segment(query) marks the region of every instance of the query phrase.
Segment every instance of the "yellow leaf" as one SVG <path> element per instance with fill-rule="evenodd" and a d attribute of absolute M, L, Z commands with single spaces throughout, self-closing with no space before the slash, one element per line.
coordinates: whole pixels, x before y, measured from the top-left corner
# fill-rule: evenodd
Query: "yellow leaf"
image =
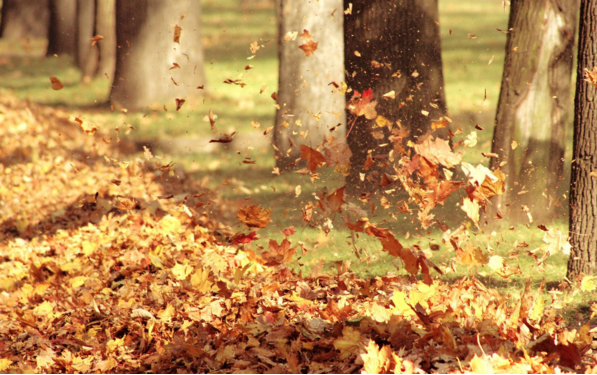
<path fill-rule="evenodd" d="M 465 197 L 463 202 L 461 206 L 461 208 L 474 223 L 476 225 L 478 225 L 479 217 L 479 210 L 480 206 L 477 202 L 472 200 L 467 197 Z"/>
<path fill-rule="evenodd" d="M 82 249 L 83 253 L 85 256 L 89 256 L 93 253 L 94 253 L 98 246 L 98 244 L 94 242 L 84 241 L 82 241 Z"/>
<path fill-rule="evenodd" d="M 110 352 L 115 350 L 119 347 L 124 345 L 124 340 L 126 336 L 124 336 L 124 337 L 120 339 L 116 339 L 110 340 L 106 343 L 106 347 L 109 353 Z"/>
<path fill-rule="evenodd" d="M 395 308 L 392 312 L 399 312 L 405 317 L 416 314 L 406 302 L 406 293 L 402 291 L 395 290 L 392 298 L 392 302 L 394 303 Z"/>
<path fill-rule="evenodd" d="M 361 332 L 354 328 L 349 326 L 344 326 L 342 333 L 342 337 L 336 339 L 333 343 L 335 349 L 341 351 L 339 358 L 341 361 L 349 357 L 354 353 L 359 352 L 359 344 L 361 340 Z"/>
<path fill-rule="evenodd" d="M 542 318 L 544 314 L 545 301 L 544 300 L 542 296 L 538 296 L 535 300 L 535 301 L 529 312 L 528 318 L 532 321 L 537 322 L 539 322 Z"/>
<path fill-rule="evenodd" d="M 177 280 L 184 280 L 193 272 L 193 268 L 192 267 L 188 265 L 176 264 L 171 270 L 172 273 Z"/>
<path fill-rule="evenodd" d="M 8 359 L 4 358 L 2 359 L 0 359 L 0 371 L 7 371 L 11 365 L 12 363 L 12 361 Z"/>
<path fill-rule="evenodd" d="M 165 309 L 161 311 L 157 314 L 160 319 L 164 321 L 171 321 L 172 318 L 175 314 L 175 310 L 172 304 L 168 304 L 166 308 L 167 309 Z"/>
<path fill-rule="evenodd" d="M 597 288 L 597 284 L 595 280 L 597 278 L 594 276 L 584 276 L 581 282 L 581 289 L 582 291 L 586 291 L 588 292 L 593 291 Z"/>
<path fill-rule="evenodd" d="M 163 230 L 167 232 L 178 233 L 181 227 L 181 223 L 180 222 L 176 217 L 170 215 L 166 215 L 160 222 L 161 226 Z"/>
<path fill-rule="evenodd" d="M 470 362 L 471 369 L 473 373 L 482 374 L 489 374 L 493 373 L 493 369 L 491 364 L 487 361 L 479 357 L 475 354 L 473 358 Z"/>
<path fill-rule="evenodd" d="M 37 316 L 42 316 L 53 317 L 53 306 L 49 301 L 45 301 L 33 309 L 33 313 Z"/>
<path fill-rule="evenodd" d="M 54 364 L 54 362 L 53 358 L 55 357 L 55 353 L 52 349 L 48 348 L 44 350 L 39 352 L 36 358 L 37 367 L 42 368 L 50 366 Z"/>
<path fill-rule="evenodd" d="M 213 284 L 209 279 L 209 271 L 202 268 L 198 268 L 195 272 L 191 277 L 190 281 L 194 288 L 195 288 L 201 293 L 206 293 L 210 291 Z"/>
<path fill-rule="evenodd" d="M 78 276 L 69 280 L 70 283 L 72 288 L 77 288 L 81 286 L 86 282 L 84 281 L 88 278 L 85 276 Z"/>
<path fill-rule="evenodd" d="M 392 124 L 392 122 L 386 118 L 380 115 L 375 119 L 376 125 L 379 127 L 386 127 Z"/>

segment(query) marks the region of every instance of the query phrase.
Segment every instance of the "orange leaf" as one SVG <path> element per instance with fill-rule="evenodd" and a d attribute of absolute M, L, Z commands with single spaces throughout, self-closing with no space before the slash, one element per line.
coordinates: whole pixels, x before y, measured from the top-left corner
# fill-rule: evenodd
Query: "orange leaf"
<path fill-rule="evenodd" d="M 303 39 L 304 44 L 300 45 L 299 48 L 304 51 L 306 57 L 308 57 L 312 56 L 317 49 L 318 45 L 318 43 L 313 41 L 313 38 L 306 29 L 305 29 L 301 35 L 300 34 L 302 41 Z"/>
<path fill-rule="evenodd" d="M 269 245 L 270 251 L 262 254 L 262 257 L 265 261 L 265 266 L 277 266 L 288 262 L 292 260 L 297 248 L 290 248 L 291 243 L 285 238 L 280 245 L 274 240 L 270 240 Z"/>
<path fill-rule="evenodd" d="M 250 205 L 243 209 L 240 209 L 237 216 L 238 219 L 249 228 L 265 228 L 271 220 L 270 214 L 272 209 L 265 210 L 260 206 Z"/>
<path fill-rule="evenodd" d="M 52 87 L 52 89 L 57 91 L 62 89 L 64 86 L 60 80 L 57 77 L 51 76 L 50 79 Z"/>
<path fill-rule="evenodd" d="M 325 157 L 318 151 L 312 148 L 305 145 L 300 145 L 301 153 L 301 158 L 307 160 L 307 165 L 309 169 L 313 172 L 326 161 Z"/>

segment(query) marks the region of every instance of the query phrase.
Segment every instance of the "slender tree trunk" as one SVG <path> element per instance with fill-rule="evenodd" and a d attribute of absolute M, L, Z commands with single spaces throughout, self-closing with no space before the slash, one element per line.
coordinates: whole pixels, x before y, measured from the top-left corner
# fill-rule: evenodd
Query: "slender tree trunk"
<path fill-rule="evenodd" d="M 582 0 L 580 18 L 580 32 L 578 54 L 578 63 L 575 104 L 573 158 L 571 179 L 570 202 L 570 243 L 572 247 L 571 254 L 568 264 L 568 279 L 572 280 L 576 275 L 596 273 L 597 248 L 597 176 L 597 111 L 597 87 L 583 79 L 585 75 L 585 69 L 592 70 L 597 66 L 597 40 L 594 35 L 597 28 L 597 3 L 593 0 Z"/>
<path fill-rule="evenodd" d="M 116 2 L 117 47 L 115 77 L 110 100 L 115 106 L 135 110 L 154 104 L 173 106 L 176 98 L 187 98 L 200 94 L 201 90 L 196 90 L 197 86 L 205 84 L 203 49 L 200 29 L 201 19 L 200 2 L 191 0 L 170 1 L 162 0 L 120 0 Z M 180 43 L 174 43 L 175 23 L 182 28 Z M 181 67 L 170 70 L 175 62 Z"/>
<path fill-rule="evenodd" d="M 70 54 L 74 54 L 76 47 L 76 0 L 49 0 L 50 18 L 48 34 L 48 45 L 46 54 L 49 56 L 53 55 Z"/>
<path fill-rule="evenodd" d="M 113 78 L 116 61 L 116 50 L 117 46 L 116 37 L 116 25 L 115 0 L 96 0 L 96 30 L 97 34 L 105 38 L 98 43 L 99 49 L 99 60 L 98 73 L 102 75 L 106 75 L 110 82 Z"/>
<path fill-rule="evenodd" d="M 274 143 L 277 148 L 276 157 L 278 168 L 287 169 L 300 154 L 299 145 L 304 144 L 315 147 L 331 136 L 343 139 L 345 126 L 345 99 L 339 88 L 344 79 L 343 40 L 343 27 L 342 0 L 330 0 L 315 2 L 300 0 L 279 0 L 278 16 L 279 28 L 278 42 L 280 67 L 279 72 L 278 108 L 274 133 Z M 312 56 L 307 56 L 298 46 L 305 44 L 300 35 L 305 29 L 319 45 Z M 300 34 L 293 39 L 287 34 L 293 32 Z"/>
<path fill-rule="evenodd" d="M 26 38 L 47 38 L 48 32 L 49 12 L 47 0 L 3 0 L 2 3 L 0 27 L 0 37 L 9 40 L 18 40 Z"/>
<path fill-rule="evenodd" d="M 429 130 L 431 119 L 438 119 L 447 113 L 444 90 L 437 0 L 344 0 L 344 9 L 352 9 L 351 14 L 345 14 L 345 57 L 347 76 L 346 81 L 351 91 L 347 92 L 347 99 L 351 98 L 355 91 L 361 92 L 373 88 L 374 99 L 378 101 L 377 113 L 394 123 L 398 121 L 411 132 L 410 139 L 415 139 Z M 380 171 L 384 170 L 391 148 L 388 144 L 389 127 L 375 129 L 375 121 L 363 117 L 358 118 L 348 137 L 348 143 L 352 152 L 350 175 L 346 179 L 348 192 L 353 193 L 377 190 L 380 179 Z M 365 171 L 364 165 L 369 156 L 376 162 Z M 396 99 L 386 99 L 381 96 L 392 91 L 396 92 Z M 347 119 L 348 129 L 355 116 L 348 114 Z M 366 175 L 363 181 L 360 174 Z"/>
<path fill-rule="evenodd" d="M 490 160 L 492 169 L 502 167 L 506 173 L 506 194 L 496 197 L 490 210 L 491 216 L 500 213 L 512 219 L 520 218 L 523 213 L 521 206 L 526 205 L 534 217 L 542 221 L 553 218 L 556 213 L 553 203 L 557 200 L 563 174 L 566 126 L 569 122 L 570 95 L 574 46 L 579 0 L 512 0 L 511 5 L 506 55 L 493 139 L 492 152 L 498 154 L 499 158 Z"/>
<path fill-rule="evenodd" d="M 77 64 L 82 74 L 82 81 L 88 81 L 94 77 L 98 68 L 99 46 L 92 46 L 91 38 L 95 35 L 95 27 L 96 9 L 95 0 L 78 0 L 77 3 L 77 51 L 76 56 Z"/>

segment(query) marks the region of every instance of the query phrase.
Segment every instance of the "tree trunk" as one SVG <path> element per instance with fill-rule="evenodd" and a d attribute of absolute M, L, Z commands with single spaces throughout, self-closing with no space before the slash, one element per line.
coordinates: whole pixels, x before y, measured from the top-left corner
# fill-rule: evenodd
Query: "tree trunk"
<path fill-rule="evenodd" d="M 575 104 L 573 156 L 570 196 L 570 234 L 571 254 L 568 264 L 568 279 L 572 280 L 576 275 L 596 273 L 597 248 L 597 178 L 595 174 L 597 170 L 597 87 L 583 79 L 586 75 L 584 69 L 593 70 L 597 65 L 597 40 L 594 33 L 597 28 L 597 3 L 593 0 L 582 0 L 581 4 L 577 78 Z"/>
<path fill-rule="evenodd" d="M 102 75 L 106 75 L 110 82 L 113 78 L 116 61 L 116 50 L 117 46 L 116 37 L 116 25 L 115 0 L 96 0 L 96 30 L 97 34 L 105 38 L 98 43 L 99 49 L 99 62 L 98 73 Z"/>
<path fill-rule="evenodd" d="M 348 87 L 347 99 L 351 98 L 355 91 L 361 92 L 373 88 L 374 99 L 378 101 L 377 113 L 394 123 L 398 121 L 411 132 L 410 139 L 415 139 L 429 130 L 431 119 L 438 119 L 447 113 L 444 91 L 437 0 L 344 0 L 344 9 L 352 9 L 351 14 L 345 14 L 345 57 Z M 363 117 L 357 119 L 348 137 L 348 143 L 352 152 L 350 175 L 346 178 L 347 192 L 354 193 L 378 190 L 381 172 L 385 167 L 391 148 L 388 136 L 390 132 L 389 128 L 374 129 L 375 121 L 368 120 Z M 369 154 L 375 163 L 365 171 L 364 166 Z M 382 98 L 381 96 L 393 90 L 396 96 L 395 100 Z M 354 119 L 354 115 L 347 114 L 348 130 Z M 361 180 L 361 173 L 366 173 L 365 179 Z"/>
<path fill-rule="evenodd" d="M 534 217 L 542 222 L 554 217 L 557 212 L 554 206 L 563 175 L 566 125 L 569 121 L 570 94 L 578 0 L 514 0 L 511 4 L 509 27 L 501 91 L 496 116 L 492 152 L 498 154 L 499 158 L 490 160 L 492 169 L 502 167 L 506 173 L 506 194 L 496 197 L 490 210 L 491 216 L 500 213 L 512 219 L 520 219 L 524 214 L 521 206 L 527 206 Z M 517 142 L 518 148 L 513 147 L 513 141 Z"/>
<path fill-rule="evenodd" d="M 200 30 L 201 14 L 199 2 L 191 0 L 170 1 L 162 0 L 120 0 L 116 2 L 117 47 L 115 76 L 110 99 L 115 106 L 135 110 L 154 104 L 174 106 L 176 98 L 187 98 L 201 94 L 197 87 L 205 84 L 203 49 Z M 175 23 L 182 28 L 180 43 L 174 43 Z M 170 70 L 175 62 L 181 67 Z"/>
<path fill-rule="evenodd" d="M 2 3 L 0 27 L 0 37 L 9 40 L 19 40 L 27 38 L 47 38 L 48 32 L 49 12 L 47 0 L 3 0 Z"/>
<path fill-rule="evenodd" d="M 77 51 L 76 56 L 77 64 L 82 74 L 82 81 L 88 81 L 95 76 L 98 66 L 99 46 L 92 46 L 91 38 L 95 35 L 95 29 L 96 7 L 95 0 L 77 0 L 77 27 L 76 31 L 77 37 Z"/>
<path fill-rule="evenodd" d="M 50 17 L 48 35 L 48 45 L 46 54 L 49 56 L 64 54 L 74 54 L 76 47 L 76 0 L 49 0 Z"/>
<path fill-rule="evenodd" d="M 300 0 L 279 0 L 278 9 L 279 32 L 278 37 L 280 67 L 279 74 L 278 105 L 274 134 L 274 143 L 277 148 L 276 157 L 278 167 L 285 170 L 300 154 L 299 145 L 304 144 L 314 148 L 332 135 L 338 138 L 344 138 L 345 110 L 345 99 L 339 88 L 344 79 L 343 42 L 343 27 L 342 0 L 330 0 L 315 2 Z M 305 44 L 301 37 L 303 30 L 307 31 L 319 45 L 312 56 L 307 56 L 298 46 Z M 294 41 L 286 35 L 290 32 L 299 32 Z"/>

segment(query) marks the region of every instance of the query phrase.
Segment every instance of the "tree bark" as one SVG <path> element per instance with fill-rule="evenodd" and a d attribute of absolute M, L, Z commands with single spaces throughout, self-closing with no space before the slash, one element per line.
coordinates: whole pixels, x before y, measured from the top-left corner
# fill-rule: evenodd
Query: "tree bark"
<path fill-rule="evenodd" d="M 344 0 L 344 8 L 349 10 L 352 5 L 352 13 L 345 15 L 345 60 L 347 75 L 346 80 L 348 85 L 347 100 L 351 98 L 355 90 L 360 93 L 372 87 L 377 104 L 377 113 L 393 122 L 399 121 L 410 133 L 410 138 L 414 140 L 428 131 L 432 119 L 438 119 L 447 113 L 444 91 L 437 0 Z M 348 192 L 352 194 L 360 192 L 374 191 L 379 188 L 380 172 L 384 170 L 391 147 L 387 137 L 390 133 L 388 127 L 374 130 L 375 122 L 360 116 L 349 131 L 355 116 L 348 114 L 347 119 L 349 135 L 347 140 L 352 152 L 350 175 L 346 179 Z M 386 100 L 381 96 L 393 90 L 397 98 Z M 364 165 L 369 156 L 376 162 L 366 171 Z M 367 174 L 363 181 L 360 177 L 362 173 Z"/>
<path fill-rule="evenodd" d="M 203 49 L 200 30 L 201 14 L 199 2 L 191 0 L 172 1 L 160 0 L 117 0 L 116 5 L 116 18 L 117 48 L 115 76 L 111 94 L 111 101 L 115 106 L 135 110 L 154 104 L 173 106 L 176 98 L 187 98 L 199 95 L 201 90 L 196 90 L 197 86 L 205 84 Z M 174 42 L 175 24 L 181 25 L 182 33 L 179 43 Z M 175 62 L 181 67 L 170 70 Z"/>
<path fill-rule="evenodd" d="M 48 56 L 66 54 L 74 54 L 76 47 L 76 0 L 49 0 L 50 17 L 48 35 L 48 45 L 46 53 Z"/>
<path fill-rule="evenodd" d="M 313 147 L 319 145 L 332 136 L 343 139 L 345 124 L 345 99 L 339 88 L 344 79 L 343 40 L 343 27 L 342 0 L 330 0 L 315 2 L 300 0 L 279 0 L 278 11 L 279 33 L 278 32 L 279 71 L 278 105 L 274 133 L 274 144 L 277 148 L 276 156 L 277 166 L 286 170 L 300 154 L 299 145 L 304 144 Z M 306 29 L 318 46 L 313 55 L 307 57 L 304 51 L 298 47 L 304 43 L 300 35 Z M 294 41 L 286 35 L 290 32 L 299 32 Z"/>
<path fill-rule="evenodd" d="M 568 265 L 568 279 L 571 280 L 579 274 L 591 274 L 596 272 L 597 246 L 597 177 L 590 175 L 597 173 L 597 87 L 583 79 L 586 75 L 584 69 L 593 70 L 597 65 L 597 40 L 594 33 L 597 28 L 597 3 L 593 0 L 582 0 L 581 4 L 577 78 L 575 104 L 573 155 L 570 196 L 570 243 L 572 247 Z"/>
<path fill-rule="evenodd" d="M 491 169 L 503 168 L 507 176 L 505 194 L 494 198 L 490 212 L 492 216 L 499 213 L 513 219 L 520 219 L 524 214 L 520 206 L 527 206 L 534 217 L 542 221 L 554 218 L 557 212 L 554 202 L 558 199 L 564 168 L 565 129 L 569 121 L 570 94 L 575 36 L 579 0 L 512 0 L 511 5 L 509 27 L 502 84 L 496 116 L 492 149 L 500 157 L 491 159 Z M 514 148 L 512 141 L 517 142 L 519 148 Z"/>
<path fill-rule="evenodd" d="M 46 38 L 48 34 L 49 11 L 48 6 L 48 0 L 38 0 L 34 1 L 28 0 L 3 0 L 2 3 L 0 27 L 0 37 L 9 40 L 19 40 L 27 38 Z"/>
<path fill-rule="evenodd" d="M 95 0 L 77 0 L 77 26 L 76 30 L 77 47 L 76 58 L 77 64 L 82 74 L 82 81 L 88 81 L 95 76 L 98 68 L 99 47 L 97 45 L 93 46 L 91 40 L 95 34 L 95 29 L 96 7 Z"/>
<path fill-rule="evenodd" d="M 116 37 L 116 25 L 115 0 L 96 0 L 96 30 L 97 34 L 105 38 L 98 43 L 99 49 L 99 59 L 98 74 L 105 75 L 112 83 L 116 61 L 116 50 L 117 46 Z"/>

